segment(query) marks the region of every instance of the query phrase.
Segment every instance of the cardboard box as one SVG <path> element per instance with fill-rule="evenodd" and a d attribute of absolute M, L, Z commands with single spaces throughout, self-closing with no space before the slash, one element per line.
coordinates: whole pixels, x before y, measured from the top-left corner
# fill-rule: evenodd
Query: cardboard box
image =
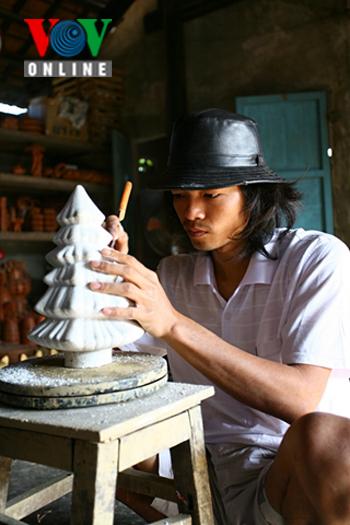
<path fill-rule="evenodd" d="M 88 106 L 86 102 L 72 97 L 39 97 L 31 100 L 29 107 L 28 115 L 33 118 L 41 119 L 45 121 L 45 132 L 47 135 L 82 141 L 88 141 L 87 114 Z"/>

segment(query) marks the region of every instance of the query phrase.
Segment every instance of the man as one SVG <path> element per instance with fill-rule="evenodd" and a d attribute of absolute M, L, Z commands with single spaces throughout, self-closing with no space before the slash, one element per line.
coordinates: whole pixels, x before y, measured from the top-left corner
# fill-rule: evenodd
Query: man
<path fill-rule="evenodd" d="M 203 404 L 204 426 L 216 520 L 221 525 L 279 524 L 306 525 L 337 525 L 350 523 L 350 419 L 340 416 L 336 387 L 349 399 L 349 383 L 346 376 L 332 371 L 349 369 L 350 257 L 348 248 L 335 237 L 318 232 L 291 229 L 299 196 L 292 184 L 282 179 L 265 164 L 255 122 L 249 118 L 219 110 L 206 110 L 178 120 L 173 132 L 167 173 L 160 186 L 172 193 L 175 211 L 194 248 L 194 253 L 169 257 L 161 262 L 157 275 L 127 254 L 125 233 L 119 236 L 119 251 L 108 249 L 102 252 L 111 262 L 92 262 L 93 269 L 123 277 L 124 283 L 91 283 L 91 289 L 127 297 L 133 304 L 127 309 L 103 308 L 106 318 L 135 319 L 166 350 L 174 380 L 215 386 L 216 395 Z M 108 227 L 118 235 L 119 222 L 112 216 Z M 334 413 L 320 413 L 318 408 Z"/>

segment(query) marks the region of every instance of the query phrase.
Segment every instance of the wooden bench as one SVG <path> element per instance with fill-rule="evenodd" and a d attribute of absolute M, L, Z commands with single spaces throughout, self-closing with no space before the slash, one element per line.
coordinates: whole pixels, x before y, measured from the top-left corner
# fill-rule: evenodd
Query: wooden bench
<path fill-rule="evenodd" d="M 0 524 L 13 525 L 24 523 L 21 519 L 55 500 L 72 491 L 71 525 L 113 525 L 116 481 L 124 488 L 152 496 L 177 501 L 181 514 L 176 517 L 160 521 L 156 524 L 213 525 L 213 519 L 200 408 L 201 401 L 213 395 L 214 389 L 210 387 L 172 383 L 167 383 L 162 389 L 147 397 L 118 404 L 76 409 L 39 411 L 0 406 L 0 514 Z M 7 501 L 12 458 L 46 465 L 71 472 L 60 476 L 53 481 L 40 485 L 20 496 Z M 130 469 L 135 464 L 159 452 L 165 448 L 171 449 L 174 472 L 174 481 L 161 478 Z"/>

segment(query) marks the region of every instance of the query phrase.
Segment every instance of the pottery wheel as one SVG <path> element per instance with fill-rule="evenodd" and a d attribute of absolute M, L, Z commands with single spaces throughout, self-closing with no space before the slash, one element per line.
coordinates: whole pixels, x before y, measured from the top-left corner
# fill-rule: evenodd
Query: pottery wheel
<path fill-rule="evenodd" d="M 29 360 L 11 365 L 0 370 L 0 401 L 14 406 L 36 409 L 55 409 L 94 406 L 104 404 L 122 402 L 147 395 L 155 391 L 167 382 L 167 365 L 165 360 L 161 357 L 146 354 L 130 352 L 120 352 L 113 356 L 112 363 L 99 367 L 87 369 L 64 368 L 64 357 L 60 355 Z"/>

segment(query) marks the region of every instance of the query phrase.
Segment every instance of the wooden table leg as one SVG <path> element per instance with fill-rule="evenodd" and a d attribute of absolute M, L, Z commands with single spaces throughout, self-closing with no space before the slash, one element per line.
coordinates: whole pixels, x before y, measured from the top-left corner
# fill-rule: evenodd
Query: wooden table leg
<path fill-rule="evenodd" d="M 191 436 L 190 440 L 182 443 L 171 449 L 171 453 L 174 473 L 175 485 L 180 495 L 179 508 L 182 513 L 190 513 L 192 516 L 193 525 L 213 525 L 214 523 L 206 457 L 203 433 L 203 427 L 200 406 L 196 406 L 188 411 L 191 432 Z"/>
<path fill-rule="evenodd" d="M 76 440 L 74 446 L 74 452 L 73 471 L 74 475 L 72 499 L 71 525 L 113 525 L 118 459 L 119 440 L 105 443 L 95 443 L 84 441 Z"/>
<path fill-rule="evenodd" d="M 0 512 L 4 512 L 7 502 L 9 484 L 10 478 L 12 459 L 7 457 L 0 457 Z"/>

